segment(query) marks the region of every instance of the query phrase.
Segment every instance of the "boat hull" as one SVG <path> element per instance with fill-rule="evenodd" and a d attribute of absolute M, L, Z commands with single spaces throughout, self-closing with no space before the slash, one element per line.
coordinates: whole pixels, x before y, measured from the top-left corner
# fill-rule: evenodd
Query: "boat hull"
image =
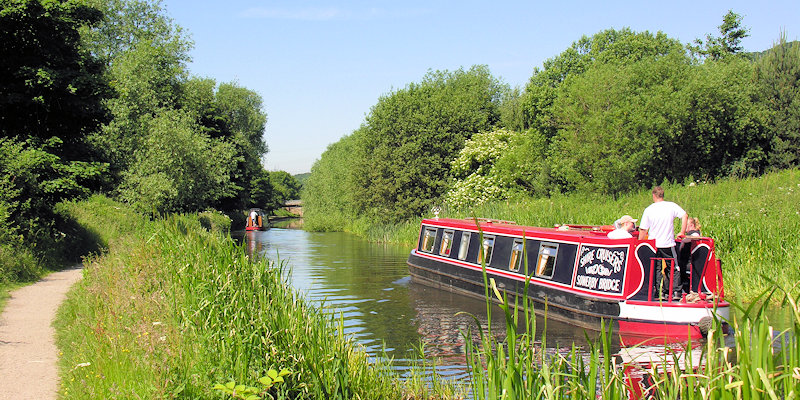
<path fill-rule="evenodd" d="M 728 303 L 717 304 L 716 308 L 707 303 L 697 304 L 638 301 L 589 295 L 540 284 L 531 278 L 525 286 L 525 277 L 497 271 L 492 268 L 487 269 L 485 279 L 483 268 L 420 252 L 414 249 L 408 257 L 409 274 L 414 282 L 473 297 L 484 299 L 488 296 L 493 302 L 502 303 L 500 296 L 507 296 L 510 304 L 523 304 L 522 298 L 527 289 L 527 298 L 531 301 L 535 314 L 594 331 L 610 326 L 629 345 L 658 343 L 700 339 L 704 336 L 698 323 L 704 318 L 713 318 L 715 314 L 721 320 L 728 320 Z"/>

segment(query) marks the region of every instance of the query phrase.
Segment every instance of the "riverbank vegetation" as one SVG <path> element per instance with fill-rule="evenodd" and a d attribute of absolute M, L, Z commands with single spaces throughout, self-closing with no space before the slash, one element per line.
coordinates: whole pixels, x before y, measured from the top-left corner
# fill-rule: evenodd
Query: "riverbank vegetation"
<path fill-rule="evenodd" d="M 466 338 L 472 398 L 483 400 L 518 398 L 577 399 L 727 399 L 794 398 L 800 390 L 800 341 L 796 340 L 800 332 L 800 296 L 789 294 L 789 287 L 776 286 L 758 296 L 768 298 L 775 297 L 790 310 L 788 328 L 778 331 L 771 325 L 779 321 L 771 321 L 764 311 L 768 300 L 739 311 L 731 320 L 727 328 L 715 320 L 706 338 L 699 342 L 622 345 L 617 350 L 612 346 L 611 331 L 604 329 L 599 338 L 583 349 L 574 344 L 569 348 L 559 349 L 553 354 L 545 353 L 546 331 L 538 338 L 526 332 L 536 332 L 536 319 L 533 315 L 533 303 L 524 297 L 519 304 L 510 305 L 506 299 L 501 307 L 506 329 L 503 340 L 497 340 L 489 325 L 486 332 L 481 332 L 479 345 L 474 345 L 467 331 Z M 492 313 L 491 302 L 487 300 L 487 315 Z M 524 309 L 524 314 L 516 312 L 512 305 Z M 519 334 L 518 326 L 525 326 L 524 333 Z"/>
<path fill-rule="evenodd" d="M 180 212 L 221 211 L 232 217 L 235 223 L 244 225 L 244 210 L 253 206 L 269 210 L 279 207 L 284 200 L 297 198 L 298 183 L 284 171 L 267 172 L 261 163 L 269 148 L 263 138 L 267 118 L 260 95 L 234 82 L 218 82 L 212 78 L 192 76 L 187 66 L 192 43 L 190 36 L 169 18 L 157 0 L 118 0 L 27 1 L 6 0 L 0 1 L 0 132 L 0 299 L 9 284 L 32 281 L 48 271 L 76 261 L 93 249 L 82 249 L 69 241 L 81 239 L 73 224 L 56 210 L 58 202 L 85 198 L 93 193 L 104 193 L 152 215 Z"/>
<path fill-rule="evenodd" d="M 800 42 L 787 43 L 783 34 L 773 48 L 757 53 L 745 53 L 739 43 L 748 34 L 740 16 L 730 11 L 724 17 L 718 33 L 685 45 L 659 32 L 608 29 L 582 38 L 535 70 L 526 87 L 513 89 L 493 77 L 486 67 L 429 72 L 422 80 L 382 96 L 358 129 L 329 146 L 313 167 L 303 191 L 305 230 L 345 230 L 373 238 L 400 237 L 403 242 L 415 236 L 414 224 L 434 206 L 444 207 L 451 215 L 488 217 L 546 226 L 556 223 L 607 224 L 623 214 L 639 215 L 649 201 L 652 186 L 663 185 L 688 212 L 706 222 L 707 232 L 718 240 L 723 260 L 732 274 L 728 288 L 743 300 L 752 299 L 768 285 L 762 279 L 749 279 L 753 271 L 796 281 L 798 248 L 785 240 L 798 225 L 781 194 L 792 198 L 800 158 Z M 553 207 L 570 210 L 568 219 Z M 765 194 L 774 201 L 759 201 Z"/>
<path fill-rule="evenodd" d="M 306 303 L 285 281 L 284 264 L 248 256 L 227 234 L 226 217 L 218 213 L 197 216 L 177 215 L 162 219 L 152 220 L 119 203 L 97 196 L 87 201 L 66 203 L 64 208 L 98 237 L 107 250 L 86 260 L 83 280 L 74 286 L 57 317 L 58 344 L 61 353 L 61 398 L 220 398 L 221 393 L 213 386 L 233 382 L 251 387 L 262 387 L 258 380 L 272 371 L 289 371 L 268 393 L 275 398 L 360 398 L 383 399 L 428 398 L 430 389 L 423 385 L 412 389 L 401 382 L 379 357 L 369 357 L 342 328 L 341 321 Z M 454 392 L 446 385 L 437 385 L 437 396 L 449 397 Z"/>

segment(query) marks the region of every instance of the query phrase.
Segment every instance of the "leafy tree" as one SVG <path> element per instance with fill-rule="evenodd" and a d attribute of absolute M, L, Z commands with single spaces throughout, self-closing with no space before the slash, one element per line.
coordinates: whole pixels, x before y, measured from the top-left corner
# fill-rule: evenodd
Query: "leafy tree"
<path fill-rule="evenodd" d="M 93 53 L 101 56 L 108 66 L 108 78 L 116 94 L 106 102 L 113 118 L 90 137 L 91 142 L 111 165 L 112 177 L 119 180 L 123 172 L 130 167 L 137 157 L 136 152 L 145 144 L 151 120 L 164 111 L 175 108 L 180 98 L 182 87 L 188 76 L 186 65 L 192 44 L 185 36 L 180 28 L 171 21 L 158 1 L 118 0 L 94 0 L 105 15 L 101 23 L 83 32 L 84 43 Z"/>
<path fill-rule="evenodd" d="M 406 88 L 381 97 L 368 116 L 363 135 L 357 135 L 359 152 L 355 172 L 356 185 L 354 196 L 359 206 L 385 220 L 398 220 L 420 214 L 434 203 L 447 189 L 447 178 L 451 161 L 467 139 L 477 132 L 488 130 L 499 121 L 499 99 L 506 88 L 493 78 L 485 66 L 477 66 L 467 70 L 429 72 L 420 83 L 410 84 Z"/>
<path fill-rule="evenodd" d="M 62 143 L 58 148 L 50 147 L 51 151 L 58 151 L 58 156 L 74 160 L 87 160 L 92 156 L 84 144 L 84 136 L 105 120 L 106 112 L 101 102 L 109 93 L 103 74 L 104 65 L 80 46 L 79 27 L 99 23 L 101 12 L 80 1 L 1 0 L 0 5 L 0 137 L 30 140 L 31 145 L 41 145 L 56 136 Z"/>
<path fill-rule="evenodd" d="M 464 146 L 451 163 L 451 173 L 457 179 L 445 196 L 445 202 L 452 207 L 462 208 L 472 205 L 479 205 L 488 201 L 505 199 L 510 196 L 511 182 L 503 180 L 496 170 L 495 165 L 496 161 L 509 151 L 509 143 L 518 133 L 502 129 L 479 133 L 466 141 Z"/>
<path fill-rule="evenodd" d="M 622 64 L 635 62 L 641 59 L 662 56 L 683 48 L 680 42 L 667 36 L 663 33 L 635 32 L 626 27 L 620 30 L 608 29 L 591 36 L 584 36 L 559 55 L 546 61 L 541 69 L 536 68 L 520 100 L 523 123 L 521 127 L 513 126 L 520 130 L 535 128 L 544 134 L 548 139 L 553 137 L 557 129 L 552 113 L 552 105 L 557 95 L 557 89 L 569 76 L 581 74 L 594 63 Z"/>
<path fill-rule="evenodd" d="M 775 168 L 792 168 L 800 165 L 800 42 L 786 43 L 786 34 L 782 33 L 778 43 L 756 62 L 755 71 L 759 94 L 757 99 L 770 111 L 767 124 L 768 134 L 771 139 L 769 154 L 769 165 Z"/>
<path fill-rule="evenodd" d="M 741 40 L 749 36 L 747 28 L 741 26 L 742 17 L 731 10 L 723 17 L 723 22 L 718 28 L 721 37 L 716 37 L 710 34 L 706 35 L 705 42 L 700 39 L 696 39 L 693 46 L 688 47 L 694 53 L 704 57 L 708 57 L 713 60 L 718 60 L 730 55 L 738 54 L 742 51 Z"/>
<path fill-rule="evenodd" d="M 755 100 L 756 92 L 752 77 L 753 65 L 743 58 L 734 57 L 717 61 L 709 60 L 701 65 L 694 66 L 685 74 L 689 78 L 682 85 L 677 87 L 684 111 L 671 114 L 671 120 L 684 126 L 674 131 L 673 135 L 659 138 L 660 156 L 652 167 L 657 172 L 660 165 L 664 176 L 656 176 L 656 180 L 665 179 L 680 181 L 693 176 L 714 178 L 731 174 L 744 175 L 757 174 L 764 171 L 768 143 L 764 127 L 764 109 Z"/>
<path fill-rule="evenodd" d="M 270 182 L 275 192 L 274 202 L 277 203 L 278 207 L 282 206 L 286 201 L 299 199 L 300 195 L 300 184 L 292 175 L 285 171 L 274 171 L 269 173 Z"/>
<path fill-rule="evenodd" d="M 123 173 L 123 180 L 119 189 L 120 197 L 142 211 L 154 213 L 195 211 L 206 207 L 219 199 L 232 194 L 233 186 L 229 180 L 232 174 L 234 150 L 230 144 L 212 139 L 201 133 L 192 114 L 177 110 L 163 112 L 151 121 L 144 145 L 136 152 L 137 156 L 130 168 Z"/>
<path fill-rule="evenodd" d="M 356 181 L 354 171 L 354 166 L 358 152 L 357 147 L 360 135 L 366 134 L 366 128 L 362 127 L 353 133 L 328 146 L 326 150 L 314 164 L 301 194 L 304 211 L 304 228 L 315 231 L 335 231 L 342 230 L 356 218 L 358 207 L 354 196 Z"/>

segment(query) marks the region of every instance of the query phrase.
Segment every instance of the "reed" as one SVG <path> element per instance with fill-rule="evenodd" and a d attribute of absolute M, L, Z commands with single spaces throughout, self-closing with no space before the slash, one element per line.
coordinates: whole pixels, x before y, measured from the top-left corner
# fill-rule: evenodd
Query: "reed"
<path fill-rule="evenodd" d="M 70 207 L 82 221 L 92 225 L 108 243 L 108 251 L 87 261 L 83 281 L 72 290 L 57 319 L 58 343 L 61 350 L 62 398 L 220 398 L 219 385 L 234 382 L 246 388 L 264 387 L 258 381 L 272 371 L 287 371 L 281 384 L 272 386 L 263 396 L 277 398 L 402 398 L 416 395 L 381 361 L 370 360 L 365 351 L 344 332 L 342 321 L 309 304 L 295 293 L 284 279 L 285 264 L 264 259 L 252 259 L 228 237 L 202 228 L 207 225 L 195 216 L 171 216 L 161 220 L 149 221 L 106 199 L 96 198 L 84 203 L 74 203 Z"/>
<path fill-rule="evenodd" d="M 792 297 L 787 289 L 775 289 L 764 293 L 766 298 L 780 291 L 782 301 L 792 309 L 791 327 L 776 333 L 764 313 L 764 305 L 741 310 L 741 319 L 729 320 L 732 338 L 723 336 L 722 321 L 716 320 L 707 339 L 700 343 L 689 342 L 675 347 L 664 344 L 663 357 L 652 359 L 648 357 L 622 362 L 611 346 L 612 331 L 606 326 L 601 327 L 601 337 L 595 341 L 588 340 L 585 347 L 572 346 L 569 350 L 546 355 L 546 333 L 537 339 L 528 333 L 535 332 L 535 318 L 531 311 L 534 303 L 523 297 L 520 303 L 510 305 L 507 296 L 501 295 L 503 316 L 506 322 L 505 340 L 499 341 L 492 335 L 489 321 L 485 332 L 477 321 L 481 338 L 478 346 L 472 345 L 472 331 L 463 332 L 467 344 L 472 398 L 483 400 L 519 398 L 544 399 L 617 399 L 621 398 L 692 399 L 797 399 L 800 387 L 800 310 L 797 297 Z M 517 334 L 520 322 L 526 324 L 525 334 Z M 646 378 L 640 383 L 630 378 L 637 374 Z"/>

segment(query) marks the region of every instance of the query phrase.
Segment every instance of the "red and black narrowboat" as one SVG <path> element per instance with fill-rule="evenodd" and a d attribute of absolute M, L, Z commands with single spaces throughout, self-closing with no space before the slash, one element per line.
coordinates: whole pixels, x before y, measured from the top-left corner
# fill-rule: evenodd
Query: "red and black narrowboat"
<path fill-rule="evenodd" d="M 702 337 L 716 314 L 722 322 L 728 319 L 730 306 L 724 299 L 721 264 L 716 256 L 713 239 L 706 237 L 684 239 L 678 262 L 685 270 L 685 293 L 680 299 L 662 294 L 661 287 L 672 288 L 672 279 L 677 279 L 672 259 L 656 258 L 655 240 L 640 240 L 636 237 L 624 239 L 609 239 L 606 234 L 614 228 L 607 226 L 562 225 L 551 228 L 520 226 L 512 222 L 483 219 L 450 219 L 436 218 L 422 220 L 417 247 L 411 251 L 408 261 L 411 276 L 414 281 L 452 291 L 483 298 L 487 282 L 491 293 L 504 292 L 511 296 L 521 296 L 527 284 L 528 295 L 538 313 L 543 313 L 547 304 L 547 316 L 596 331 L 606 319 L 623 338 L 669 338 L 682 340 Z M 486 281 L 482 271 L 485 263 Z"/>
<path fill-rule="evenodd" d="M 248 211 L 246 219 L 246 225 L 245 230 L 248 231 L 265 230 L 269 227 L 268 218 L 264 212 L 259 208 L 253 208 Z"/>

